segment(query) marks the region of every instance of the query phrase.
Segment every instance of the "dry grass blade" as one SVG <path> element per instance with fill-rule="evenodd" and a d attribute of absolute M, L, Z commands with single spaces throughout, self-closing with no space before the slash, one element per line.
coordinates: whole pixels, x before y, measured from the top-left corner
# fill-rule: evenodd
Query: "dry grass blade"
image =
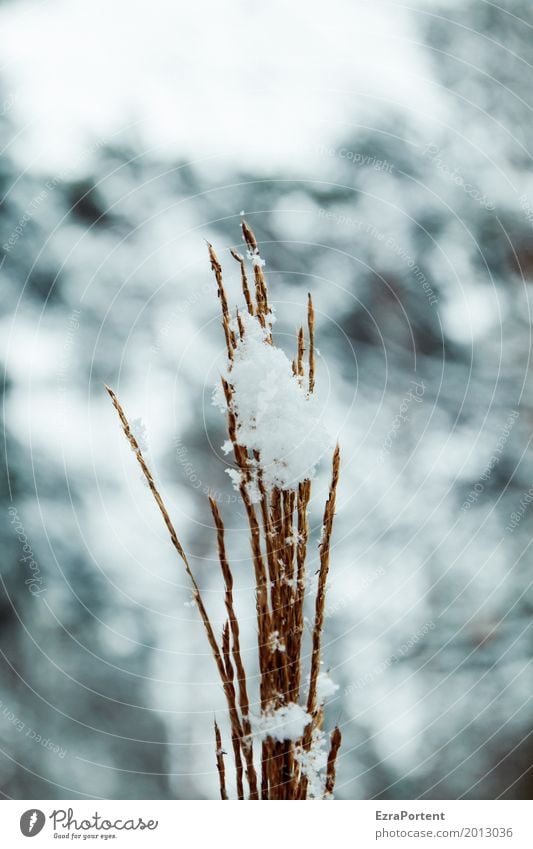
<path fill-rule="evenodd" d="M 239 332 L 239 339 L 243 339 L 245 332 L 244 325 L 240 314 L 238 310 L 236 312 L 236 316 Z"/>
<path fill-rule="evenodd" d="M 326 586 L 329 568 L 331 538 L 336 501 L 336 493 L 339 476 L 340 460 L 340 449 L 337 444 L 333 455 L 332 474 L 328 499 L 325 507 L 322 531 L 322 539 L 320 545 L 320 565 L 318 585 L 315 609 L 315 620 L 313 632 L 313 638 L 309 692 L 307 705 L 308 713 L 312 716 L 316 709 L 317 686 L 320 663 L 321 640 L 324 621 Z"/>
<path fill-rule="evenodd" d="M 296 373 L 299 378 L 303 378 L 304 374 L 304 356 L 305 350 L 304 331 L 302 326 L 298 331 L 297 340 L 297 369 Z"/>
<path fill-rule="evenodd" d="M 249 314 L 253 316 L 254 314 L 254 308 L 251 297 L 248 282 L 244 260 L 242 256 L 232 249 L 230 252 L 233 258 L 240 264 L 241 272 L 241 284 L 243 293 Z"/>
<path fill-rule="evenodd" d="M 221 304 L 223 326 L 226 342 L 228 357 L 231 361 L 233 358 L 233 353 L 236 346 L 236 340 L 235 335 L 230 325 L 230 317 L 227 298 L 222 277 L 222 268 L 214 250 L 211 244 L 207 242 L 211 266 L 216 278 L 218 289 L 218 294 Z"/>
<path fill-rule="evenodd" d="M 310 292 L 308 295 L 308 325 L 309 347 L 309 384 L 308 382 L 309 393 L 312 394 L 314 390 L 315 382 L 315 344 L 314 340 L 315 322 L 315 317 L 313 304 Z"/>
<path fill-rule="evenodd" d="M 297 701 L 299 697 L 301 677 L 301 646 L 304 627 L 305 568 L 309 532 L 308 509 L 311 492 L 311 482 L 307 480 L 299 484 L 297 502 L 297 520 L 298 540 L 296 552 L 296 561 L 297 567 L 295 592 L 293 604 L 293 632 L 292 636 L 293 650 L 292 683 L 291 700 Z"/>
<path fill-rule="evenodd" d="M 235 761 L 237 796 L 239 800 L 244 800 L 243 771 L 241 753 L 241 746 L 243 734 L 237 710 L 235 689 L 233 684 L 234 678 L 234 668 L 231 660 L 230 639 L 230 629 L 229 622 L 226 622 L 223 629 L 222 636 L 222 649 L 226 672 L 226 687 L 228 696 L 229 712 L 231 725 L 232 743 Z"/>
<path fill-rule="evenodd" d="M 215 659 L 219 673 L 224 681 L 225 673 L 224 664 L 216 638 L 200 593 L 199 587 L 195 578 L 166 508 L 151 473 L 136 439 L 132 432 L 124 411 L 116 395 L 110 387 L 106 385 L 105 387 L 117 412 L 123 428 L 124 433 L 134 453 L 161 513 L 169 533 L 171 541 L 183 562 L 187 573 L 193 585 L 194 597 L 200 612 L 208 638 L 209 643 Z"/>
<path fill-rule="evenodd" d="M 340 730 L 337 726 L 332 733 L 329 753 L 327 763 L 325 794 L 326 797 L 331 796 L 334 788 L 336 776 L 336 761 L 342 738 Z"/>
<path fill-rule="evenodd" d="M 219 780 L 220 795 L 222 800 L 228 800 L 225 778 L 225 773 L 224 754 L 219 726 L 215 719 L 214 724 L 215 735 L 216 755 L 216 761 Z"/>
<path fill-rule="evenodd" d="M 239 626 L 234 607 L 233 598 L 233 578 L 226 554 L 223 522 L 215 500 L 209 495 L 209 501 L 217 533 L 217 540 L 218 554 L 225 585 L 225 604 L 232 636 L 232 653 L 237 674 L 237 681 L 244 739 L 242 743 L 247 770 L 247 778 L 250 789 L 250 799 L 258 799 L 257 780 L 250 743 L 252 732 L 250 721 L 250 707 L 247 686 L 247 678 L 241 655 Z"/>
<path fill-rule="evenodd" d="M 242 221 L 241 225 L 244 239 L 253 263 L 256 294 L 257 311 L 256 311 L 258 319 L 263 327 L 267 327 L 267 319 L 270 309 L 268 302 L 268 292 L 264 275 L 262 269 L 262 262 L 260 259 L 257 241 L 253 232 L 246 222 Z M 271 341 L 271 332 L 268 340 Z"/>

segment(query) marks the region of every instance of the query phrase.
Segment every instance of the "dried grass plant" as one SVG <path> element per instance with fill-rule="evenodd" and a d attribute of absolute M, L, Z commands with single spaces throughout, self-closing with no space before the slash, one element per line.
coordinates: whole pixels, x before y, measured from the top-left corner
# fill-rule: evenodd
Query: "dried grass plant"
<path fill-rule="evenodd" d="M 261 457 L 238 442 L 238 420 L 232 400 L 231 365 L 246 328 L 238 311 L 234 320 L 230 314 L 221 267 L 212 245 L 208 243 L 209 259 L 217 283 L 228 362 L 228 379 L 221 380 L 227 407 L 227 429 L 240 479 L 239 491 L 248 522 L 255 584 L 259 678 L 259 693 L 252 693 L 241 653 L 240 630 L 233 599 L 233 576 L 225 542 L 224 522 L 215 499 L 208 498 L 216 531 L 217 546 L 225 594 L 226 621 L 219 640 L 216 635 L 197 582 L 166 507 L 116 394 L 106 386 L 123 428 L 169 532 L 170 539 L 187 572 L 227 702 L 237 798 L 299 800 L 331 797 L 335 783 L 336 760 L 341 742 L 341 731 L 336 727 L 328 739 L 323 731 L 324 709 L 318 693 L 326 592 L 340 458 L 338 445 L 333 454 L 331 480 L 323 517 L 310 648 L 304 649 L 304 602 L 311 589 L 305 572 L 310 529 L 308 517 L 312 480 L 302 480 L 294 489 L 266 488 L 261 479 Z M 240 267 L 241 286 L 247 311 L 265 328 L 265 344 L 273 345 L 268 292 L 255 235 L 244 221 L 241 226 L 249 257 L 253 263 L 253 285 L 248 281 L 245 259 L 235 251 L 230 252 Z M 307 316 L 307 363 L 305 359 L 305 329 L 298 331 L 296 356 L 292 368 L 307 394 L 313 393 L 315 382 L 315 318 L 312 300 L 309 294 Z M 259 702 L 260 717 L 273 717 L 282 707 L 299 705 L 307 719 L 300 736 L 279 739 L 279 734 L 257 733 L 256 720 L 250 707 Z M 214 724 L 217 769 L 221 799 L 228 799 L 225 760 L 220 728 Z M 250 497 L 251 468 L 258 470 L 259 501 Z M 315 749 L 322 747 L 322 763 L 318 765 Z M 304 672 L 309 673 L 304 686 Z"/>

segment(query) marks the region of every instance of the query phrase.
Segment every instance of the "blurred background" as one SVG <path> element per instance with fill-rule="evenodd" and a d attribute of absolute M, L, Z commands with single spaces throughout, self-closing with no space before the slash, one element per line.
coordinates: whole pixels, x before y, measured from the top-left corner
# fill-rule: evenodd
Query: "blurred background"
<path fill-rule="evenodd" d="M 529 0 L 451 0 L 410 4 L 370 0 L 270 4 L 103 0 L 4 0 L 0 5 L 0 275 L 3 447 L 0 613 L 0 792 L 4 798 L 217 798 L 212 719 L 225 715 L 217 676 L 185 577 L 102 386 L 114 386 L 148 455 L 218 628 L 223 626 L 221 584 L 205 494 L 212 489 L 227 522 L 247 664 L 254 664 L 253 598 L 243 518 L 226 473 L 224 421 L 210 400 L 223 358 L 223 338 L 204 240 L 212 240 L 223 263 L 230 296 L 237 298 L 238 270 L 228 251 L 240 247 L 240 212 L 256 231 L 277 313 L 276 339 L 289 352 L 311 290 L 317 311 L 318 387 L 324 419 L 342 444 L 343 460 L 323 658 L 338 689 L 327 705 L 327 722 L 343 729 L 336 798 L 531 798 L 533 771 L 531 530 L 533 497 L 530 286 L 533 273 L 533 16 Z M 328 461 L 321 465 L 311 511 L 316 535 L 327 485 Z"/>

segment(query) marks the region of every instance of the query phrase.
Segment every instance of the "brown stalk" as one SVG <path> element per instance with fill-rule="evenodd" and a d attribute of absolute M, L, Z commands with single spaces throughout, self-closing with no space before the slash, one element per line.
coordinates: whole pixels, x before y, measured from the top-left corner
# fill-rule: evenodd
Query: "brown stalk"
<path fill-rule="evenodd" d="M 273 544 L 273 538 L 274 534 L 269 509 L 268 496 L 264 484 L 259 452 L 255 451 L 253 453 L 254 460 L 257 465 L 257 478 L 258 488 L 261 496 L 260 505 L 267 558 L 268 574 L 268 579 L 272 589 L 274 584 L 277 570 L 275 560 L 276 553 Z M 272 618 L 272 625 L 275 629 L 275 615 L 273 602 L 271 598 Z"/>
<path fill-rule="evenodd" d="M 308 297 L 308 325 L 309 347 L 309 384 L 308 382 L 309 393 L 312 394 L 314 390 L 315 382 L 315 345 L 314 341 L 315 319 L 314 309 L 311 295 L 309 292 Z"/>
<path fill-rule="evenodd" d="M 337 726 L 333 731 L 331 735 L 330 749 L 328 755 L 326 776 L 325 797 L 331 796 L 334 788 L 336 776 L 336 761 L 342 738 L 340 730 Z"/>
<path fill-rule="evenodd" d="M 291 690 L 290 675 L 290 663 L 292 658 L 293 604 L 294 558 L 295 545 L 292 541 L 293 535 L 293 519 L 295 496 L 294 491 L 283 491 L 282 496 L 282 560 L 283 564 L 281 576 L 280 607 L 279 617 L 280 627 L 280 635 L 284 637 L 285 651 L 282 655 L 283 661 L 283 676 L 280 682 L 279 691 L 283 696 L 283 701 L 289 701 L 289 694 Z"/>
<path fill-rule="evenodd" d="M 183 548 L 179 540 L 167 510 L 156 486 L 152 475 L 146 463 L 137 441 L 133 434 L 123 409 L 116 395 L 110 387 L 106 385 L 106 389 L 118 414 L 125 435 L 134 453 L 161 513 L 169 533 L 171 541 L 183 562 L 187 573 L 193 585 L 194 597 L 200 611 L 209 642 L 221 679 L 225 679 L 225 668 L 218 644 L 200 593 L 199 587 L 191 569 Z"/>
<path fill-rule="evenodd" d="M 332 530 L 335 511 L 336 491 L 338 482 L 340 463 L 340 450 L 337 443 L 333 457 L 332 468 L 332 474 L 328 499 L 326 503 L 322 527 L 322 539 L 320 545 L 320 564 L 316 599 L 315 604 L 315 618 L 313 630 L 310 679 L 307 706 L 307 712 L 313 718 L 306 729 L 302 743 L 304 751 L 308 751 L 311 747 L 313 738 L 313 731 L 321 725 L 323 714 L 322 708 L 316 702 L 318 677 L 320 669 L 321 643 L 324 621 L 326 585 L 329 568 L 329 562 Z M 301 781 L 300 790 L 300 798 L 305 800 L 307 793 L 308 779 L 304 776 Z"/>
<path fill-rule="evenodd" d="M 271 597 L 273 629 L 279 631 L 279 619 L 281 607 L 280 586 L 281 588 L 280 579 L 281 575 L 280 568 L 280 553 L 282 549 L 282 522 L 281 499 L 281 491 L 275 486 L 270 495 L 270 519 L 272 558 L 272 572 L 270 577 L 271 583 Z"/>
<path fill-rule="evenodd" d="M 236 340 L 235 335 L 231 327 L 231 321 L 229 311 L 227 298 L 222 277 L 222 267 L 212 246 L 208 241 L 208 251 L 213 272 L 214 272 L 218 288 L 218 296 L 221 303 L 222 321 L 226 342 L 228 358 L 233 361 L 233 353 L 236 346 Z"/>
<path fill-rule="evenodd" d="M 264 275 L 260 264 L 256 262 L 253 263 L 256 290 L 257 316 L 262 326 L 266 328 L 266 318 L 270 312 L 270 308 L 268 302 L 268 292 Z M 253 232 L 246 222 L 242 220 L 241 224 L 243 235 L 251 257 L 259 256 L 258 246 L 257 241 Z M 268 340 L 271 341 L 271 332 Z"/>
<path fill-rule="evenodd" d="M 245 266 L 244 259 L 240 254 L 233 250 L 230 251 L 233 258 L 240 264 L 241 272 L 241 284 L 243 293 L 249 314 L 253 316 L 254 314 L 254 309 L 249 289 Z"/>
<path fill-rule="evenodd" d="M 296 373 L 299 378 L 303 378 L 304 374 L 304 354 L 305 350 L 304 335 L 304 331 L 302 326 L 298 331 L 297 338 L 297 368 Z"/>
<path fill-rule="evenodd" d="M 219 777 L 220 796 L 222 800 L 228 800 L 227 789 L 226 791 L 225 775 L 224 752 L 222 748 L 220 729 L 215 719 L 214 724 L 215 736 L 217 769 Z"/>
<path fill-rule="evenodd" d="M 240 650 L 240 633 L 238 621 L 235 613 L 233 599 L 233 579 L 226 552 L 224 534 L 224 527 L 221 515 L 215 500 L 209 495 L 209 501 L 217 533 L 218 554 L 225 585 L 225 603 L 232 635 L 232 651 L 237 673 L 237 680 L 244 738 L 242 744 L 247 770 L 247 777 L 250 789 L 250 799 L 258 799 L 257 780 L 253 759 L 253 752 L 251 742 L 252 730 L 250 722 L 250 708 L 246 682 L 247 678 Z"/>
<path fill-rule="evenodd" d="M 239 332 L 239 335 L 240 339 L 243 339 L 245 332 L 244 326 L 239 312 L 237 308 L 236 313 L 236 315 Z"/>
<path fill-rule="evenodd" d="M 312 717 L 316 708 L 316 700 L 317 684 L 320 665 L 321 638 L 323 629 L 327 578 L 329 570 L 331 539 L 336 500 L 336 493 L 339 475 L 340 461 L 340 451 L 338 443 L 334 452 L 332 466 L 332 474 L 328 499 L 325 507 L 322 530 L 322 539 L 320 545 L 320 566 L 315 611 L 315 619 L 313 633 L 310 680 L 307 707 L 308 712 Z"/>
<path fill-rule="evenodd" d="M 263 709 L 266 705 L 268 696 L 269 678 L 268 665 L 264 646 L 268 646 L 271 629 L 271 620 L 268 601 L 267 576 L 261 548 L 261 538 L 260 529 L 253 503 L 251 502 L 247 487 L 250 477 L 247 449 L 237 443 L 237 422 L 232 403 L 232 390 L 230 384 L 223 377 L 222 384 L 228 411 L 228 434 L 234 450 L 234 457 L 241 474 L 241 480 L 239 491 L 246 513 L 250 530 L 252 553 L 256 584 L 256 603 L 259 637 L 258 643 L 261 678 L 261 704 Z"/>
<path fill-rule="evenodd" d="M 305 591 L 305 565 L 309 532 L 308 513 L 308 508 L 311 492 L 311 483 L 308 479 L 299 484 L 297 503 L 297 519 L 298 541 L 296 551 L 296 562 L 297 566 L 295 594 L 293 605 L 293 635 L 292 682 L 291 701 L 298 701 L 301 678 L 301 644 L 304 627 L 303 614 Z"/>
<path fill-rule="evenodd" d="M 233 733 L 241 740 L 243 735 L 238 716 L 235 707 L 235 695 L 233 685 L 228 678 L 226 664 L 221 653 L 196 580 L 193 574 L 183 548 L 178 538 L 172 522 L 136 439 L 131 430 L 129 423 L 122 407 L 115 393 L 106 385 L 106 389 L 118 414 L 125 435 L 134 453 L 165 522 L 172 543 L 183 562 L 187 573 L 193 586 L 193 594 L 201 616 L 211 650 L 215 660 L 227 700 Z"/>
<path fill-rule="evenodd" d="M 243 775 L 243 771 L 241 753 L 242 729 L 238 717 L 234 684 L 234 672 L 233 665 L 231 661 L 230 640 L 230 627 L 229 622 L 226 622 L 223 628 L 222 635 L 222 649 L 226 672 L 227 689 L 229 696 L 229 709 L 231 725 L 232 743 L 234 753 L 236 773 L 236 780 L 237 796 L 239 800 L 244 800 Z"/>

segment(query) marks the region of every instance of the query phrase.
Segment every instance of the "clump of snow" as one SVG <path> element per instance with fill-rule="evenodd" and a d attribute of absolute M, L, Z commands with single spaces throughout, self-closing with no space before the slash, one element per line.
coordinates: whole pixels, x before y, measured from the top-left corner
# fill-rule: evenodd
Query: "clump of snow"
<path fill-rule="evenodd" d="M 247 257 L 252 263 L 254 267 L 264 267 L 266 263 L 261 257 L 259 251 L 257 247 L 253 248 L 247 247 Z M 246 240 L 243 233 L 243 239 L 246 243 Z"/>
<path fill-rule="evenodd" d="M 285 544 L 289 545 L 293 545 L 295 546 L 302 542 L 302 537 L 297 530 L 293 530 L 291 535 L 285 539 Z"/>
<path fill-rule="evenodd" d="M 226 472 L 231 479 L 235 489 L 238 489 L 241 480 L 241 476 L 239 471 L 235 469 L 226 469 Z"/>
<path fill-rule="evenodd" d="M 311 746 L 308 752 L 299 746 L 295 753 L 295 758 L 300 765 L 302 772 L 308 779 L 308 784 L 307 797 L 311 799 L 324 799 L 326 781 L 324 771 L 327 765 L 327 736 L 320 730 L 316 728 L 313 733 Z"/>
<path fill-rule="evenodd" d="M 318 676 L 317 685 L 317 699 L 320 704 L 324 703 L 326 699 L 334 695 L 340 686 L 333 681 L 327 672 L 320 672 Z"/>
<path fill-rule="evenodd" d="M 262 713 L 260 717 L 256 717 L 252 723 L 253 730 L 262 741 L 269 737 L 279 742 L 288 741 L 298 741 L 303 735 L 306 727 L 312 719 L 303 707 L 295 703 L 290 703 L 271 711 Z"/>
<path fill-rule="evenodd" d="M 292 372 L 292 365 L 285 352 L 266 341 L 269 331 L 262 327 L 256 317 L 243 314 L 244 337 L 238 341 L 233 362 L 224 376 L 233 387 L 232 407 L 237 419 L 237 441 L 251 452 L 256 450 L 260 455 L 260 468 L 265 488 L 295 489 L 300 482 L 314 477 L 317 464 L 323 453 L 331 447 L 329 438 L 318 416 L 316 398 L 307 395 L 305 388 Z M 216 387 L 213 401 L 225 413 L 226 403 L 221 387 Z M 235 487 L 239 487 L 240 475 L 233 470 L 228 470 Z M 252 485 L 251 497 L 257 500 L 259 494 Z M 259 470 L 252 465 L 252 473 Z"/>

